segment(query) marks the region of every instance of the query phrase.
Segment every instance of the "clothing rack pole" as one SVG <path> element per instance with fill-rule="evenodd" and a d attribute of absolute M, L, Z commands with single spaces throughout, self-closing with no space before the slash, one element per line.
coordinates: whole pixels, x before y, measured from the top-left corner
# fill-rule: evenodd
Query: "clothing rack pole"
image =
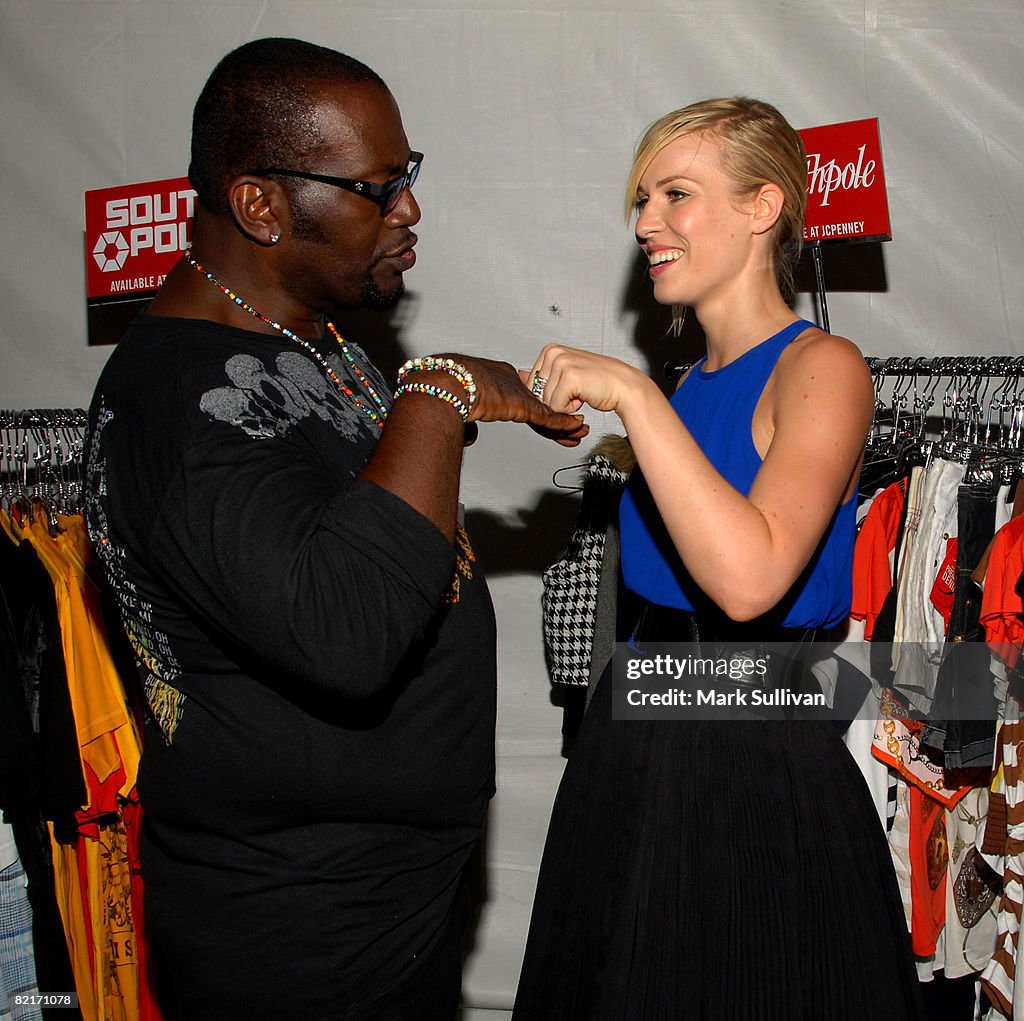
<path fill-rule="evenodd" d="M 892 357 L 888 358 L 868 357 L 865 360 L 872 375 L 891 377 L 921 376 L 930 377 L 938 376 L 984 378 L 1011 378 L 1024 375 L 1024 356 L 938 356 L 934 358 L 916 357 Z"/>
<path fill-rule="evenodd" d="M 812 243 L 812 260 L 814 265 L 817 291 L 822 322 L 821 327 L 826 333 L 830 333 L 830 326 L 824 277 L 822 246 L 821 241 Z"/>
<path fill-rule="evenodd" d="M 87 422 L 87 412 L 83 409 L 36 409 L 18 410 L 0 409 L 0 428 L 37 428 L 60 427 L 84 428 Z"/>

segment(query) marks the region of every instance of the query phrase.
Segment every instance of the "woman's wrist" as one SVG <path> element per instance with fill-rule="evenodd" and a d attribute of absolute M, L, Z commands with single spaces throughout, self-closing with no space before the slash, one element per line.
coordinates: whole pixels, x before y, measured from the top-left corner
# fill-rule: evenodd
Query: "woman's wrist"
<path fill-rule="evenodd" d="M 629 424 L 636 428 L 648 418 L 655 406 L 665 403 L 666 398 L 659 385 L 649 376 L 634 367 L 629 367 L 635 375 L 627 381 L 620 396 L 616 412 L 624 424 Z"/>

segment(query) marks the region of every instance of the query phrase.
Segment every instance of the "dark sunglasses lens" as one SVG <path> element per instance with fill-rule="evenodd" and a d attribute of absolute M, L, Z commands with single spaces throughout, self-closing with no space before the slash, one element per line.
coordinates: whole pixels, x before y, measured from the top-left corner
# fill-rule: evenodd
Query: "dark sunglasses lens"
<path fill-rule="evenodd" d="M 415 164 L 406 174 L 387 183 L 384 198 L 384 213 L 390 213 L 398 203 L 403 192 L 408 188 L 412 186 L 418 174 L 420 164 Z"/>
<path fill-rule="evenodd" d="M 405 178 L 400 178 L 387 183 L 383 199 L 383 206 L 385 213 L 391 212 L 398 203 L 405 186 Z"/>

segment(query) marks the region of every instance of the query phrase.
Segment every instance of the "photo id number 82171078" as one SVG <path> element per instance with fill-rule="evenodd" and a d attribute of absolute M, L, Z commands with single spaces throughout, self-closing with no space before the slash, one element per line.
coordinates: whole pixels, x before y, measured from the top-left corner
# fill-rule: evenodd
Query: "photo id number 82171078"
<path fill-rule="evenodd" d="M 28 993 L 12 994 L 13 1006 L 33 1006 L 55 1008 L 70 1008 L 78 1006 L 78 995 L 76 991 L 69 993 Z"/>

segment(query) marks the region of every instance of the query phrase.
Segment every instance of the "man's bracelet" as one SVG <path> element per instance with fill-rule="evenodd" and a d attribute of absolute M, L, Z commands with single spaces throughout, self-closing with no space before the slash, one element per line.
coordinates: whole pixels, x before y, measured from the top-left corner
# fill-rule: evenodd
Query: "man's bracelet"
<path fill-rule="evenodd" d="M 447 390 L 429 383 L 415 382 L 406 382 L 399 386 L 394 395 L 395 400 L 404 393 L 419 393 L 431 395 L 449 404 L 458 412 L 464 423 L 468 422 L 469 416 L 469 407 L 451 392 Z"/>
<path fill-rule="evenodd" d="M 476 400 L 476 384 L 470 371 L 464 366 L 456 362 L 452 358 L 429 355 L 410 359 L 403 364 L 398 371 L 398 380 L 399 384 L 411 372 L 436 370 L 445 371 L 454 377 L 465 390 L 468 406 L 472 407 Z"/>

